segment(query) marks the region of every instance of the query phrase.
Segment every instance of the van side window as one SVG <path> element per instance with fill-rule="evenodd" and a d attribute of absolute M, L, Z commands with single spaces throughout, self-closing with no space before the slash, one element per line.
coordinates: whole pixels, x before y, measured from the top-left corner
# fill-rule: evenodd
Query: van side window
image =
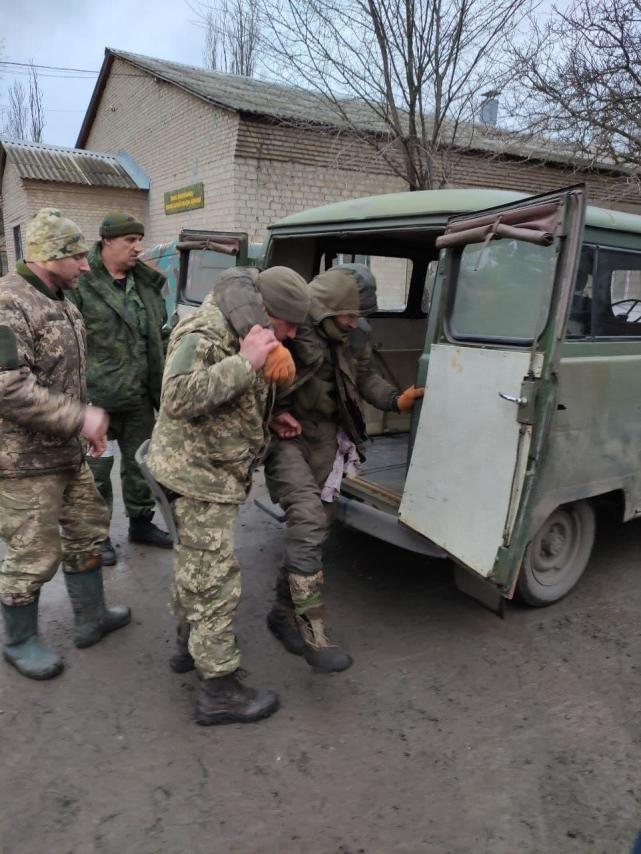
<path fill-rule="evenodd" d="M 200 304 L 207 295 L 211 293 L 214 283 L 224 270 L 236 266 L 236 256 L 210 250 L 198 250 L 189 251 L 187 276 L 184 290 L 180 296 L 183 302 Z"/>
<path fill-rule="evenodd" d="M 567 338 L 571 339 L 591 337 L 593 289 L 594 248 L 584 246 L 581 253 L 575 288 L 569 314 L 567 330 Z"/>
<path fill-rule="evenodd" d="M 599 337 L 641 337 L 641 253 L 603 249 L 599 248 L 596 281 L 594 334 Z"/>
<path fill-rule="evenodd" d="M 411 259 L 405 258 L 354 254 L 342 252 L 330 257 L 327 253 L 324 257 L 323 269 L 345 263 L 359 263 L 367 265 L 377 280 L 377 301 L 379 311 L 402 312 L 406 310 L 413 266 Z"/>

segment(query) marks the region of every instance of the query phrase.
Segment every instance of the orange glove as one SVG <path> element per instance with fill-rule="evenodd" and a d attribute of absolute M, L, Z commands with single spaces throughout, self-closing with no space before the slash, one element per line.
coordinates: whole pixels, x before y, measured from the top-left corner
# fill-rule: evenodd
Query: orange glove
<path fill-rule="evenodd" d="M 289 351 L 281 344 L 280 344 L 268 354 L 263 367 L 263 377 L 267 383 L 275 383 L 280 386 L 289 386 L 293 382 L 296 371 L 293 359 Z"/>
<path fill-rule="evenodd" d="M 403 391 L 396 400 L 396 404 L 399 411 L 400 412 L 410 411 L 413 407 L 416 400 L 423 397 L 425 392 L 425 388 L 417 388 L 413 385 Z"/>

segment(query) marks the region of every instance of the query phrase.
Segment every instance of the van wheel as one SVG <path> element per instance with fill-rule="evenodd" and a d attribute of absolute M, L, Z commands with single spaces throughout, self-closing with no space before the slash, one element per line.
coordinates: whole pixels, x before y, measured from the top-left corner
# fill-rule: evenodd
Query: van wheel
<path fill-rule="evenodd" d="M 587 566 L 593 547 L 595 535 L 595 514 L 592 506 L 586 499 L 558 507 L 546 520 L 527 547 L 516 588 L 517 597 L 529 605 L 539 607 L 554 603 L 567 594 L 577 583 Z"/>

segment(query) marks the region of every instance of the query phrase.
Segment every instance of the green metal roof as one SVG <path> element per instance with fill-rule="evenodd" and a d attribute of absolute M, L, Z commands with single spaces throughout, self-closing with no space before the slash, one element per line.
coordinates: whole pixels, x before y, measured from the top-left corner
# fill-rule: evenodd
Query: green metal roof
<path fill-rule="evenodd" d="M 448 189 L 425 191 L 394 193 L 358 198 L 311 209 L 294 214 L 273 224 L 269 230 L 284 230 L 292 227 L 311 226 L 330 223 L 399 220 L 442 215 L 446 217 L 459 213 L 464 213 L 499 206 L 531 197 L 524 193 L 487 189 Z M 586 225 L 597 228 L 614 229 L 641 233 L 641 216 L 589 206 L 586 213 Z"/>

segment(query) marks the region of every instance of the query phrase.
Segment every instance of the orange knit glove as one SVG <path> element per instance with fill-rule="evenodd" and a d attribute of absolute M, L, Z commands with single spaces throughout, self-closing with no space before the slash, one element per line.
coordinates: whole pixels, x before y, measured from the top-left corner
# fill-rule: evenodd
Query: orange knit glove
<path fill-rule="evenodd" d="M 413 407 L 416 400 L 423 397 L 425 392 L 425 388 L 417 388 L 412 385 L 401 393 L 397 399 L 396 404 L 399 411 L 400 412 L 410 411 Z"/>
<path fill-rule="evenodd" d="M 275 383 L 280 386 L 289 386 L 293 382 L 296 371 L 294 362 L 289 350 L 280 344 L 269 353 L 265 361 L 263 369 L 263 377 L 267 383 Z"/>

